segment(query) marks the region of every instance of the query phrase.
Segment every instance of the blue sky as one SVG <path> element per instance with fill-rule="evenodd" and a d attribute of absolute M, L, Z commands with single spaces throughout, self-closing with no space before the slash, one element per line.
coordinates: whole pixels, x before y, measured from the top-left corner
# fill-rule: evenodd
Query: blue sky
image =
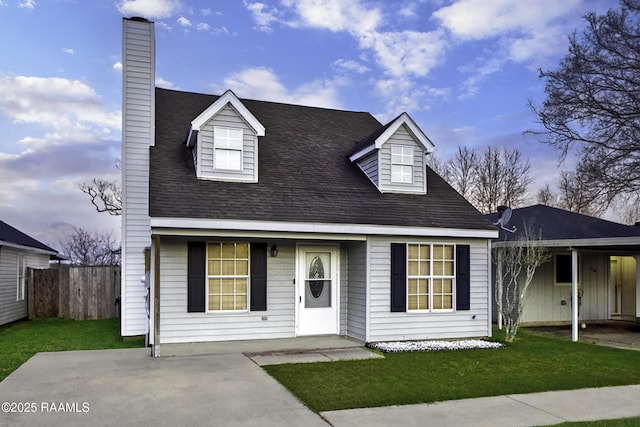
<path fill-rule="evenodd" d="M 336 0 L 194 1 L 179 0 L 0 0 L 0 219 L 55 247 L 74 225 L 119 235 L 119 218 L 97 213 L 77 185 L 94 177 L 119 179 L 115 163 L 120 155 L 121 125 L 121 17 L 143 16 L 156 22 L 157 67 L 156 84 L 165 88 L 217 94 L 232 88 L 240 97 L 370 112 L 383 123 L 406 110 L 436 145 L 436 156 L 448 160 L 461 144 L 481 150 L 488 146 L 518 148 L 530 160 L 535 181 L 530 189 L 532 205 L 538 188 L 548 182 L 553 186 L 559 171 L 558 154 L 522 131 L 537 127 L 526 101 L 542 102 L 544 82 L 538 79 L 538 69 L 554 68 L 566 53 L 568 34 L 583 27 L 583 13 L 594 10 L 600 13 L 617 4 L 615 0 L 408 0 L 404 1 Z"/>

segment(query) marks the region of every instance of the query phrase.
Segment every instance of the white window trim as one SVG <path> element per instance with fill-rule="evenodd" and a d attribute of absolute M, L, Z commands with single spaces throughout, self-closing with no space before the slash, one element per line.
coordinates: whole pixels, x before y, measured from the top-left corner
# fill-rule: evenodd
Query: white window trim
<path fill-rule="evenodd" d="M 406 312 L 418 314 L 431 313 L 448 313 L 455 312 L 456 302 L 456 266 L 457 262 L 456 253 L 456 244 L 448 243 L 440 243 L 408 242 L 406 245 L 407 249 L 406 262 L 407 281 L 406 286 Z M 418 275 L 420 276 L 413 276 L 409 275 L 409 251 L 408 249 L 410 245 L 430 246 L 430 259 L 429 266 L 430 270 L 428 276 Z M 433 276 L 433 246 L 453 246 L 453 275 L 448 275 Z M 429 309 L 409 309 L 409 279 L 425 279 L 428 281 L 429 301 Z M 450 309 L 433 309 L 433 279 L 452 279 L 452 300 Z"/>
<path fill-rule="evenodd" d="M 396 184 L 402 184 L 409 185 L 414 183 L 414 171 L 415 153 L 414 148 L 415 147 L 397 144 L 393 144 L 390 146 L 391 170 L 391 183 Z M 394 179 L 394 176 L 399 177 L 394 172 L 394 167 L 400 167 L 401 169 L 399 179 Z M 401 179 L 406 175 L 405 168 L 410 168 L 410 175 L 409 173 L 410 180 Z M 400 156 L 400 162 L 394 161 L 394 156 Z M 393 153 L 399 149 L 400 153 Z"/>
<path fill-rule="evenodd" d="M 214 133 L 213 142 L 213 153 L 214 157 L 213 162 L 213 171 L 242 172 L 244 167 L 244 131 L 242 128 L 238 128 L 221 126 L 214 126 L 213 135 Z M 218 161 L 218 151 L 231 152 L 239 152 L 240 158 L 238 168 L 231 168 L 217 167 L 216 165 Z M 240 147 L 231 147 L 230 141 L 239 138 L 231 138 L 231 131 L 240 132 Z M 227 133 L 227 137 L 220 139 L 216 136 L 219 130 Z M 226 141 L 227 146 L 219 146 L 221 141 Z"/>
<path fill-rule="evenodd" d="M 16 296 L 16 301 L 24 301 L 26 296 L 26 280 L 25 276 L 26 272 L 25 258 L 24 255 L 17 255 L 17 264 L 16 269 L 17 273 Z"/>
<path fill-rule="evenodd" d="M 217 315 L 224 314 L 224 315 L 231 314 L 246 313 L 250 311 L 250 304 L 251 298 L 250 294 L 251 284 L 251 244 L 247 242 L 233 241 L 234 242 L 214 241 L 207 241 L 206 246 L 205 281 L 206 279 L 205 288 L 205 312 L 209 314 L 213 314 Z M 248 252 L 247 256 L 248 264 L 246 279 L 247 280 L 246 299 L 245 309 L 223 310 L 222 309 L 214 310 L 210 309 L 209 304 L 209 279 L 214 278 L 244 278 L 244 275 L 233 275 L 229 276 L 219 275 L 209 275 L 209 244 L 219 244 L 221 243 L 231 243 L 235 244 L 240 243 L 248 243 Z"/>

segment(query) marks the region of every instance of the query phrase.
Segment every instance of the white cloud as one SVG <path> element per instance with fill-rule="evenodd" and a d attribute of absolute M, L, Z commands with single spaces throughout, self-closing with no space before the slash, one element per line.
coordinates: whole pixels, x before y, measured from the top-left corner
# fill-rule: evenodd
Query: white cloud
<path fill-rule="evenodd" d="M 21 8 L 27 9 L 29 11 L 35 10 L 36 2 L 35 0 L 23 0 L 18 3 L 18 6 Z"/>
<path fill-rule="evenodd" d="M 202 16 L 209 16 L 212 12 L 210 8 L 204 8 L 200 10 Z"/>
<path fill-rule="evenodd" d="M 382 14 L 378 9 L 363 6 L 359 0 L 284 0 L 283 4 L 294 8 L 301 19 L 301 25 L 317 28 L 327 29 L 334 32 L 341 31 L 346 31 L 351 33 L 360 35 L 375 31 L 382 18 Z"/>
<path fill-rule="evenodd" d="M 210 29 L 210 27 L 208 23 L 199 23 L 196 25 L 196 29 L 199 31 L 209 31 Z"/>
<path fill-rule="evenodd" d="M 177 19 L 177 23 L 182 26 L 187 27 L 191 27 L 192 25 L 191 21 L 187 18 L 183 16 L 182 16 Z"/>
<path fill-rule="evenodd" d="M 123 66 L 123 64 L 119 61 L 117 61 L 112 67 L 113 70 L 120 72 L 122 72 Z"/>
<path fill-rule="evenodd" d="M 95 126 L 119 129 L 121 125 L 120 111 L 109 111 L 100 98 L 92 88 L 79 80 L 72 80 L 60 78 L 49 78 L 22 76 L 0 75 L 0 91 L 3 95 L 0 99 L 0 114 L 6 115 L 16 122 L 29 123 L 38 123 L 58 129 L 76 129 Z"/>
<path fill-rule="evenodd" d="M 376 93 L 383 99 L 385 99 L 385 111 L 377 113 L 376 117 L 383 123 L 388 121 L 402 112 L 416 112 L 420 110 L 429 110 L 431 107 L 431 102 L 448 95 L 448 89 L 431 87 L 423 83 L 418 84 L 414 79 L 407 77 L 393 77 L 391 78 L 383 78 L 376 81 L 375 85 Z"/>
<path fill-rule="evenodd" d="M 272 31 L 271 24 L 279 19 L 277 17 L 277 9 L 269 7 L 263 3 L 259 2 L 252 2 L 244 0 L 244 4 L 246 8 L 250 11 L 257 26 L 256 28 L 262 31 L 268 32 Z"/>
<path fill-rule="evenodd" d="M 155 79 L 155 83 L 157 86 L 169 89 L 175 89 L 174 83 L 166 80 L 162 77 L 160 75 L 156 75 Z"/>
<path fill-rule="evenodd" d="M 318 80 L 303 84 L 293 91 L 288 90 L 280 81 L 276 74 L 269 68 L 258 67 L 260 68 L 250 68 L 231 75 L 224 79 L 225 88 L 215 88 L 218 90 L 231 89 L 240 97 L 256 99 L 262 99 L 271 101 L 330 108 L 341 108 L 338 89 L 342 82 L 335 80 L 326 81 Z"/>
<path fill-rule="evenodd" d="M 75 53 L 75 51 L 71 48 L 63 48 L 62 51 L 67 54 L 72 55 L 76 54 Z"/>
<path fill-rule="evenodd" d="M 358 62 L 353 60 L 343 59 L 339 59 L 334 61 L 333 65 L 338 68 L 354 72 L 358 74 L 363 74 L 371 70 L 364 65 Z"/>
<path fill-rule="evenodd" d="M 117 5 L 118 9 L 122 14 L 130 16 L 141 16 L 148 19 L 159 18 L 157 19 L 167 18 L 173 16 L 181 7 L 180 1 L 176 0 L 120 0 Z"/>

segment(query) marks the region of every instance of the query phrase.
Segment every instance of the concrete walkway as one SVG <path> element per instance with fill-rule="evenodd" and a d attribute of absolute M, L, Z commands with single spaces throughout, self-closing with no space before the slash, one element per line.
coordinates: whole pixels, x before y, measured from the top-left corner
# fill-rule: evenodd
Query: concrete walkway
<path fill-rule="evenodd" d="M 183 425 L 258 426 L 328 426 L 340 427 L 361 426 L 437 426 L 446 425 L 467 426 L 525 426 L 548 425 L 568 421 L 580 421 L 640 416 L 640 385 L 478 398 L 427 404 L 360 409 L 313 413 L 259 367 L 258 363 L 267 364 L 369 357 L 373 354 L 350 343 L 328 343 L 333 349 L 310 348 L 305 351 L 282 351 L 274 349 L 250 355 L 253 360 L 237 350 L 252 348 L 249 342 L 215 349 L 202 347 L 203 355 L 150 358 L 148 349 L 136 349 L 39 353 L 0 383 L 0 426 L 168 426 Z M 174 353 L 185 350 L 176 347 Z"/>

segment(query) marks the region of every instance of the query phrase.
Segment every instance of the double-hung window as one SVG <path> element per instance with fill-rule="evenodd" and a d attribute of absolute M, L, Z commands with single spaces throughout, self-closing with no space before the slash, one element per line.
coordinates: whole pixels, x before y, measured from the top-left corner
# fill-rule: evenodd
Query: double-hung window
<path fill-rule="evenodd" d="M 249 275 L 249 264 L 250 248 L 248 243 L 221 242 L 219 243 L 207 243 L 207 311 L 247 311 L 248 303 Z"/>
<path fill-rule="evenodd" d="M 238 171 L 242 170 L 243 144 L 243 131 L 239 128 L 216 127 L 214 129 L 214 165 L 215 169 L 232 170 Z"/>
<path fill-rule="evenodd" d="M 391 145 L 391 181 L 395 183 L 406 183 L 411 184 L 413 180 L 414 149 L 410 146 L 396 145 Z"/>
<path fill-rule="evenodd" d="M 448 244 L 407 244 L 407 309 L 418 311 L 441 311 L 453 310 L 455 270 L 455 246 Z"/>

